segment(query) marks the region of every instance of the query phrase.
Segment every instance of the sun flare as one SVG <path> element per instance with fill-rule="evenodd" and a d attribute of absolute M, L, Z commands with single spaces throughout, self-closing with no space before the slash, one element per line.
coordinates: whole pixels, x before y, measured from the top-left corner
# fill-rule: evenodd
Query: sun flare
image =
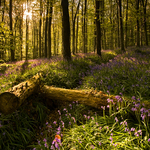
<path fill-rule="evenodd" d="M 28 12 L 26 9 L 24 12 L 24 19 L 26 19 L 26 15 L 27 17 L 28 15 L 30 20 L 32 17 L 32 12 Z"/>

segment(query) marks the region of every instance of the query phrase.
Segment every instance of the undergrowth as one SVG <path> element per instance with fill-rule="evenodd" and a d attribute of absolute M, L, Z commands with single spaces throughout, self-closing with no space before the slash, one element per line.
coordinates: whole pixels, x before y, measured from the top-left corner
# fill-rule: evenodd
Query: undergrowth
<path fill-rule="evenodd" d="M 108 96 L 116 94 L 117 104 L 114 104 L 113 100 L 108 98 L 108 105 L 106 108 L 102 106 L 100 110 L 74 102 L 65 106 L 48 108 L 45 105 L 45 98 L 41 95 L 31 95 L 22 106 L 12 114 L 4 116 L 2 113 L 0 119 L 0 141 L 1 149 L 18 149 L 53 149 L 72 150 L 97 149 L 95 150 L 113 149 L 117 150 L 132 149 L 146 150 L 150 149 L 150 139 L 149 135 L 150 129 L 149 121 L 150 113 L 149 105 L 144 104 L 149 101 L 150 77 L 150 60 L 148 54 L 150 49 L 145 49 L 144 52 L 130 50 L 126 50 L 126 53 L 121 54 L 119 51 L 110 53 L 102 53 L 102 59 L 93 53 L 86 55 L 78 55 L 78 57 L 73 57 L 72 62 L 68 63 L 63 61 L 60 57 L 54 60 L 45 59 L 31 60 L 25 63 L 24 61 L 13 64 L 9 64 L 4 74 L 0 74 L 1 94 L 10 87 L 28 79 L 39 72 L 43 72 L 42 83 L 47 85 L 70 89 L 82 89 L 104 91 Z"/>

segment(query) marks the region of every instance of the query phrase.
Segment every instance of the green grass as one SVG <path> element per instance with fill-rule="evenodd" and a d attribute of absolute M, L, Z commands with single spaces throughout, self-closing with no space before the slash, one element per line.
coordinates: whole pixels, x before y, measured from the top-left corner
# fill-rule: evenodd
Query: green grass
<path fill-rule="evenodd" d="M 88 149 L 103 150 L 107 149 L 122 150 L 135 149 L 142 150 L 146 150 L 150 149 L 150 126 L 149 122 L 150 112 L 148 105 L 144 106 L 143 101 L 149 101 L 150 77 L 150 57 L 147 55 L 150 51 L 147 47 L 147 49 L 139 51 L 127 49 L 126 53 L 121 54 L 118 50 L 117 52 L 102 53 L 102 59 L 96 55 L 92 54 L 83 56 L 83 55 L 74 56 L 72 63 L 63 62 L 62 58 L 50 60 L 46 59 L 30 60 L 27 62 L 17 62 L 6 69 L 5 73 L 0 76 L 1 94 L 3 92 L 12 86 L 30 78 L 38 72 L 42 71 L 43 75 L 42 79 L 42 83 L 47 85 L 70 89 L 83 89 L 103 91 L 109 95 L 117 95 L 118 101 L 116 105 L 110 102 L 109 104 L 109 108 L 103 108 L 100 110 L 74 102 L 71 104 L 65 104 L 55 103 L 55 107 L 49 108 L 45 106 L 45 98 L 41 95 L 31 95 L 26 101 L 17 111 L 10 115 L 5 116 L 1 113 L 0 120 L 0 141 L 1 149 L 33 149 L 44 150 L 49 149 L 53 146 L 58 147 L 62 150 L 81 150 Z"/>

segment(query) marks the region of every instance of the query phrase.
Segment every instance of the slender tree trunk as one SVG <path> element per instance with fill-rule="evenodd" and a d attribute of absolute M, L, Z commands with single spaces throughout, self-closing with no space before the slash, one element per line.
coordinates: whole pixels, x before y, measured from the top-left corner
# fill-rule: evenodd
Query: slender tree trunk
<path fill-rule="evenodd" d="M 125 29 L 125 46 L 127 49 L 128 37 L 127 33 L 128 27 L 128 23 L 127 25 L 128 17 L 128 0 L 127 0 L 126 7 L 126 16 Z"/>
<path fill-rule="evenodd" d="M 15 58 L 14 54 L 13 45 L 13 36 L 12 23 L 12 0 L 9 0 L 9 8 L 10 6 L 9 11 L 10 25 L 10 45 L 11 57 L 11 61 L 14 61 L 14 56 Z"/>
<path fill-rule="evenodd" d="M 48 33 L 48 58 L 51 58 L 51 27 L 52 15 L 52 11 L 53 5 L 52 7 L 52 2 L 50 2 L 49 16 L 49 20 Z"/>
<path fill-rule="evenodd" d="M 143 37 L 142 30 L 142 25 L 140 28 L 140 46 L 143 46 L 143 38 L 142 35 Z"/>
<path fill-rule="evenodd" d="M 87 0 L 85 0 L 85 4 L 84 13 L 83 28 L 83 53 L 86 53 L 86 10 L 87 4 Z"/>
<path fill-rule="evenodd" d="M 33 59 L 35 59 L 36 46 L 36 38 L 35 40 L 36 36 L 36 29 L 34 24 L 33 28 L 34 26 L 33 31 L 34 29 L 34 42 L 33 55 Z"/>
<path fill-rule="evenodd" d="M 112 4 L 112 0 L 109 0 L 111 13 L 110 14 L 110 20 L 111 26 L 111 30 L 110 43 L 110 49 L 113 49 L 113 29 L 114 31 L 113 24 L 113 15 L 112 17 L 113 13 Z"/>
<path fill-rule="evenodd" d="M 118 48 L 120 48 L 120 31 L 119 28 L 120 30 L 119 23 L 119 10 L 118 12 L 119 9 L 117 4 L 117 36 L 118 34 L 117 38 Z"/>
<path fill-rule="evenodd" d="M 139 47 L 140 47 L 140 38 L 139 27 L 140 29 L 139 24 L 139 17 L 138 19 L 139 15 L 139 0 L 136 0 L 136 4 L 137 18 L 137 34 L 136 32 L 137 38 L 137 42 L 136 46 Z"/>
<path fill-rule="evenodd" d="M 45 58 L 47 58 L 47 32 L 48 18 L 48 7 L 49 3 L 48 5 L 48 0 L 47 1 L 47 9 L 46 16 L 45 29 Z"/>
<path fill-rule="evenodd" d="M 100 6 L 100 1 L 98 0 L 96 0 L 96 11 L 95 9 L 96 17 L 96 26 L 97 40 L 96 44 L 97 48 L 97 53 L 100 57 L 101 55 L 101 33 L 100 20 L 99 16 Z"/>
<path fill-rule="evenodd" d="M 63 58 L 68 61 L 72 60 L 71 59 L 71 55 L 70 44 L 70 24 L 69 19 L 68 4 L 68 0 L 62 0 L 61 3 L 62 8 L 63 12 L 62 22 L 63 32 L 63 48 L 64 46 L 63 51 L 64 49 L 63 54 Z"/>
<path fill-rule="evenodd" d="M 23 3 L 22 5 L 22 13 L 21 11 L 22 16 L 20 18 L 20 25 L 19 29 L 20 39 L 21 44 L 20 47 L 20 57 L 22 61 L 22 52 L 23 38 Z"/>
<path fill-rule="evenodd" d="M 134 46 L 135 45 L 134 38 L 134 28 L 131 22 L 131 46 Z"/>
<path fill-rule="evenodd" d="M 73 19 L 73 38 L 72 42 L 73 40 L 72 47 L 73 48 L 72 51 L 74 55 L 75 53 L 75 22 L 77 14 L 79 10 L 80 0 L 79 1 L 75 15 Z"/>
<path fill-rule="evenodd" d="M 46 56 L 45 55 L 45 38 L 44 40 L 45 36 L 45 19 L 46 21 L 45 16 L 45 8 L 44 11 L 43 16 L 44 14 L 43 19 L 43 30 L 42 43 L 42 57 Z"/>
<path fill-rule="evenodd" d="M 73 11 L 74 5 L 74 0 L 72 0 L 72 30 L 71 39 L 70 40 L 72 41 L 72 45 L 71 50 L 74 55 L 74 31 L 75 33 L 74 29 L 75 31 L 74 26 L 74 16 L 73 18 L 74 14 L 74 9 Z"/>
<path fill-rule="evenodd" d="M 43 8 L 42 4 L 42 0 L 40 0 L 40 14 L 39 27 L 39 58 L 41 58 L 41 33 L 42 19 L 42 8 L 43 10 L 42 6 Z"/>
<path fill-rule="evenodd" d="M 145 38 L 146 46 L 148 46 L 148 40 L 147 31 L 147 27 L 146 14 L 147 16 L 146 10 L 147 4 L 147 0 L 145 0 L 145 4 L 144 5 L 144 0 L 140 1 L 142 2 L 144 15 L 143 14 L 144 26 Z"/>
<path fill-rule="evenodd" d="M 5 50 L 4 49 L 4 47 L 5 43 L 3 39 L 0 41 L 1 43 L 0 44 L 1 44 L 0 57 L 0 58 L 5 59 L 4 57 L 5 57 L 6 53 L 6 50 Z M 3 0 L 3 4 L 2 13 L 1 17 L 2 15 L 2 22 L 4 22 L 4 18 L 5 6 L 5 0 Z M 2 35 L 4 38 L 4 32 L 2 30 Z M 0 9 L 2 5 L 2 4 L 0 1 Z M 5 51 L 5 53 L 5 55 L 4 55 L 4 51 Z"/>
<path fill-rule="evenodd" d="M 57 26 L 57 56 L 59 53 L 59 26 Z"/>
<path fill-rule="evenodd" d="M 79 16 L 77 16 L 77 20 L 76 33 L 76 53 L 78 53 L 78 28 L 79 22 L 78 24 L 79 20 Z"/>
<path fill-rule="evenodd" d="M 96 50 L 96 44 L 97 40 L 96 36 L 97 38 L 96 25 L 96 19 L 94 19 L 94 54 Z"/>
<path fill-rule="evenodd" d="M 121 44 L 121 51 L 124 52 L 125 52 L 124 45 L 124 36 L 123 29 L 122 16 L 122 9 L 121 0 L 119 0 L 118 4 L 119 6 L 119 10 L 120 24 L 120 30 Z"/>
<path fill-rule="evenodd" d="M 29 33 L 28 29 L 29 31 L 28 22 L 28 15 L 26 15 L 26 60 L 28 60 L 28 47 L 29 43 L 28 45 L 29 41 L 29 38 L 28 31 Z M 29 10 L 28 7 L 28 0 L 27 1 L 27 12 Z"/>
<path fill-rule="evenodd" d="M 53 42 L 54 52 L 54 56 L 56 56 L 56 37 L 55 24 L 53 20 Z"/>
<path fill-rule="evenodd" d="M 39 37 L 38 33 L 39 33 L 38 27 L 37 26 L 36 33 L 36 42 L 37 40 L 36 49 L 36 58 L 38 58 L 38 54 L 39 52 L 38 47 L 39 49 Z"/>

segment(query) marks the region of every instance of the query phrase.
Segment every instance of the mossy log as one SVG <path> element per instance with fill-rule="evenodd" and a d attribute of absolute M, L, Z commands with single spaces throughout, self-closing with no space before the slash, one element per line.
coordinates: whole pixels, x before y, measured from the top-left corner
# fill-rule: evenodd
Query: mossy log
<path fill-rule="evenodd" d="M 107 99 L 110 98 L 114 100 L 114 102 L 117 102 L 117 100 L 114 96 L 110 96 L 110 97 L 106 94 L 101 91 L 99 92 L 94 91 L 80 90 L 68 89 L 58 88 L 50 86 L 46 86 L 41 87 L 41 93 L 46 97 L 51 99 L 55 101 L 55 100 L 61 102 L 59 103 L 68 102 L 78 101 L 78 103 L 93 107 L 99 109 L 101 109 L 101 106 L 107 106 L 108 104 Z M 48 102 L 47 103 L 48 105 Z"/>
<path fill-rule="evenodd" d="M 10 114 L 15 111 L 15 110 L 19 108 L 19 107 L 25 100 L 25 99 L 35 92 L 39 88 L 40 82 L 40 78 L 41 74 L 37 74 L 30 79 L 15 86 L 11 88 L 4 92 L 5 93 L 0 94 L 0 112 L 6 115 L 9 114 Z"/>

